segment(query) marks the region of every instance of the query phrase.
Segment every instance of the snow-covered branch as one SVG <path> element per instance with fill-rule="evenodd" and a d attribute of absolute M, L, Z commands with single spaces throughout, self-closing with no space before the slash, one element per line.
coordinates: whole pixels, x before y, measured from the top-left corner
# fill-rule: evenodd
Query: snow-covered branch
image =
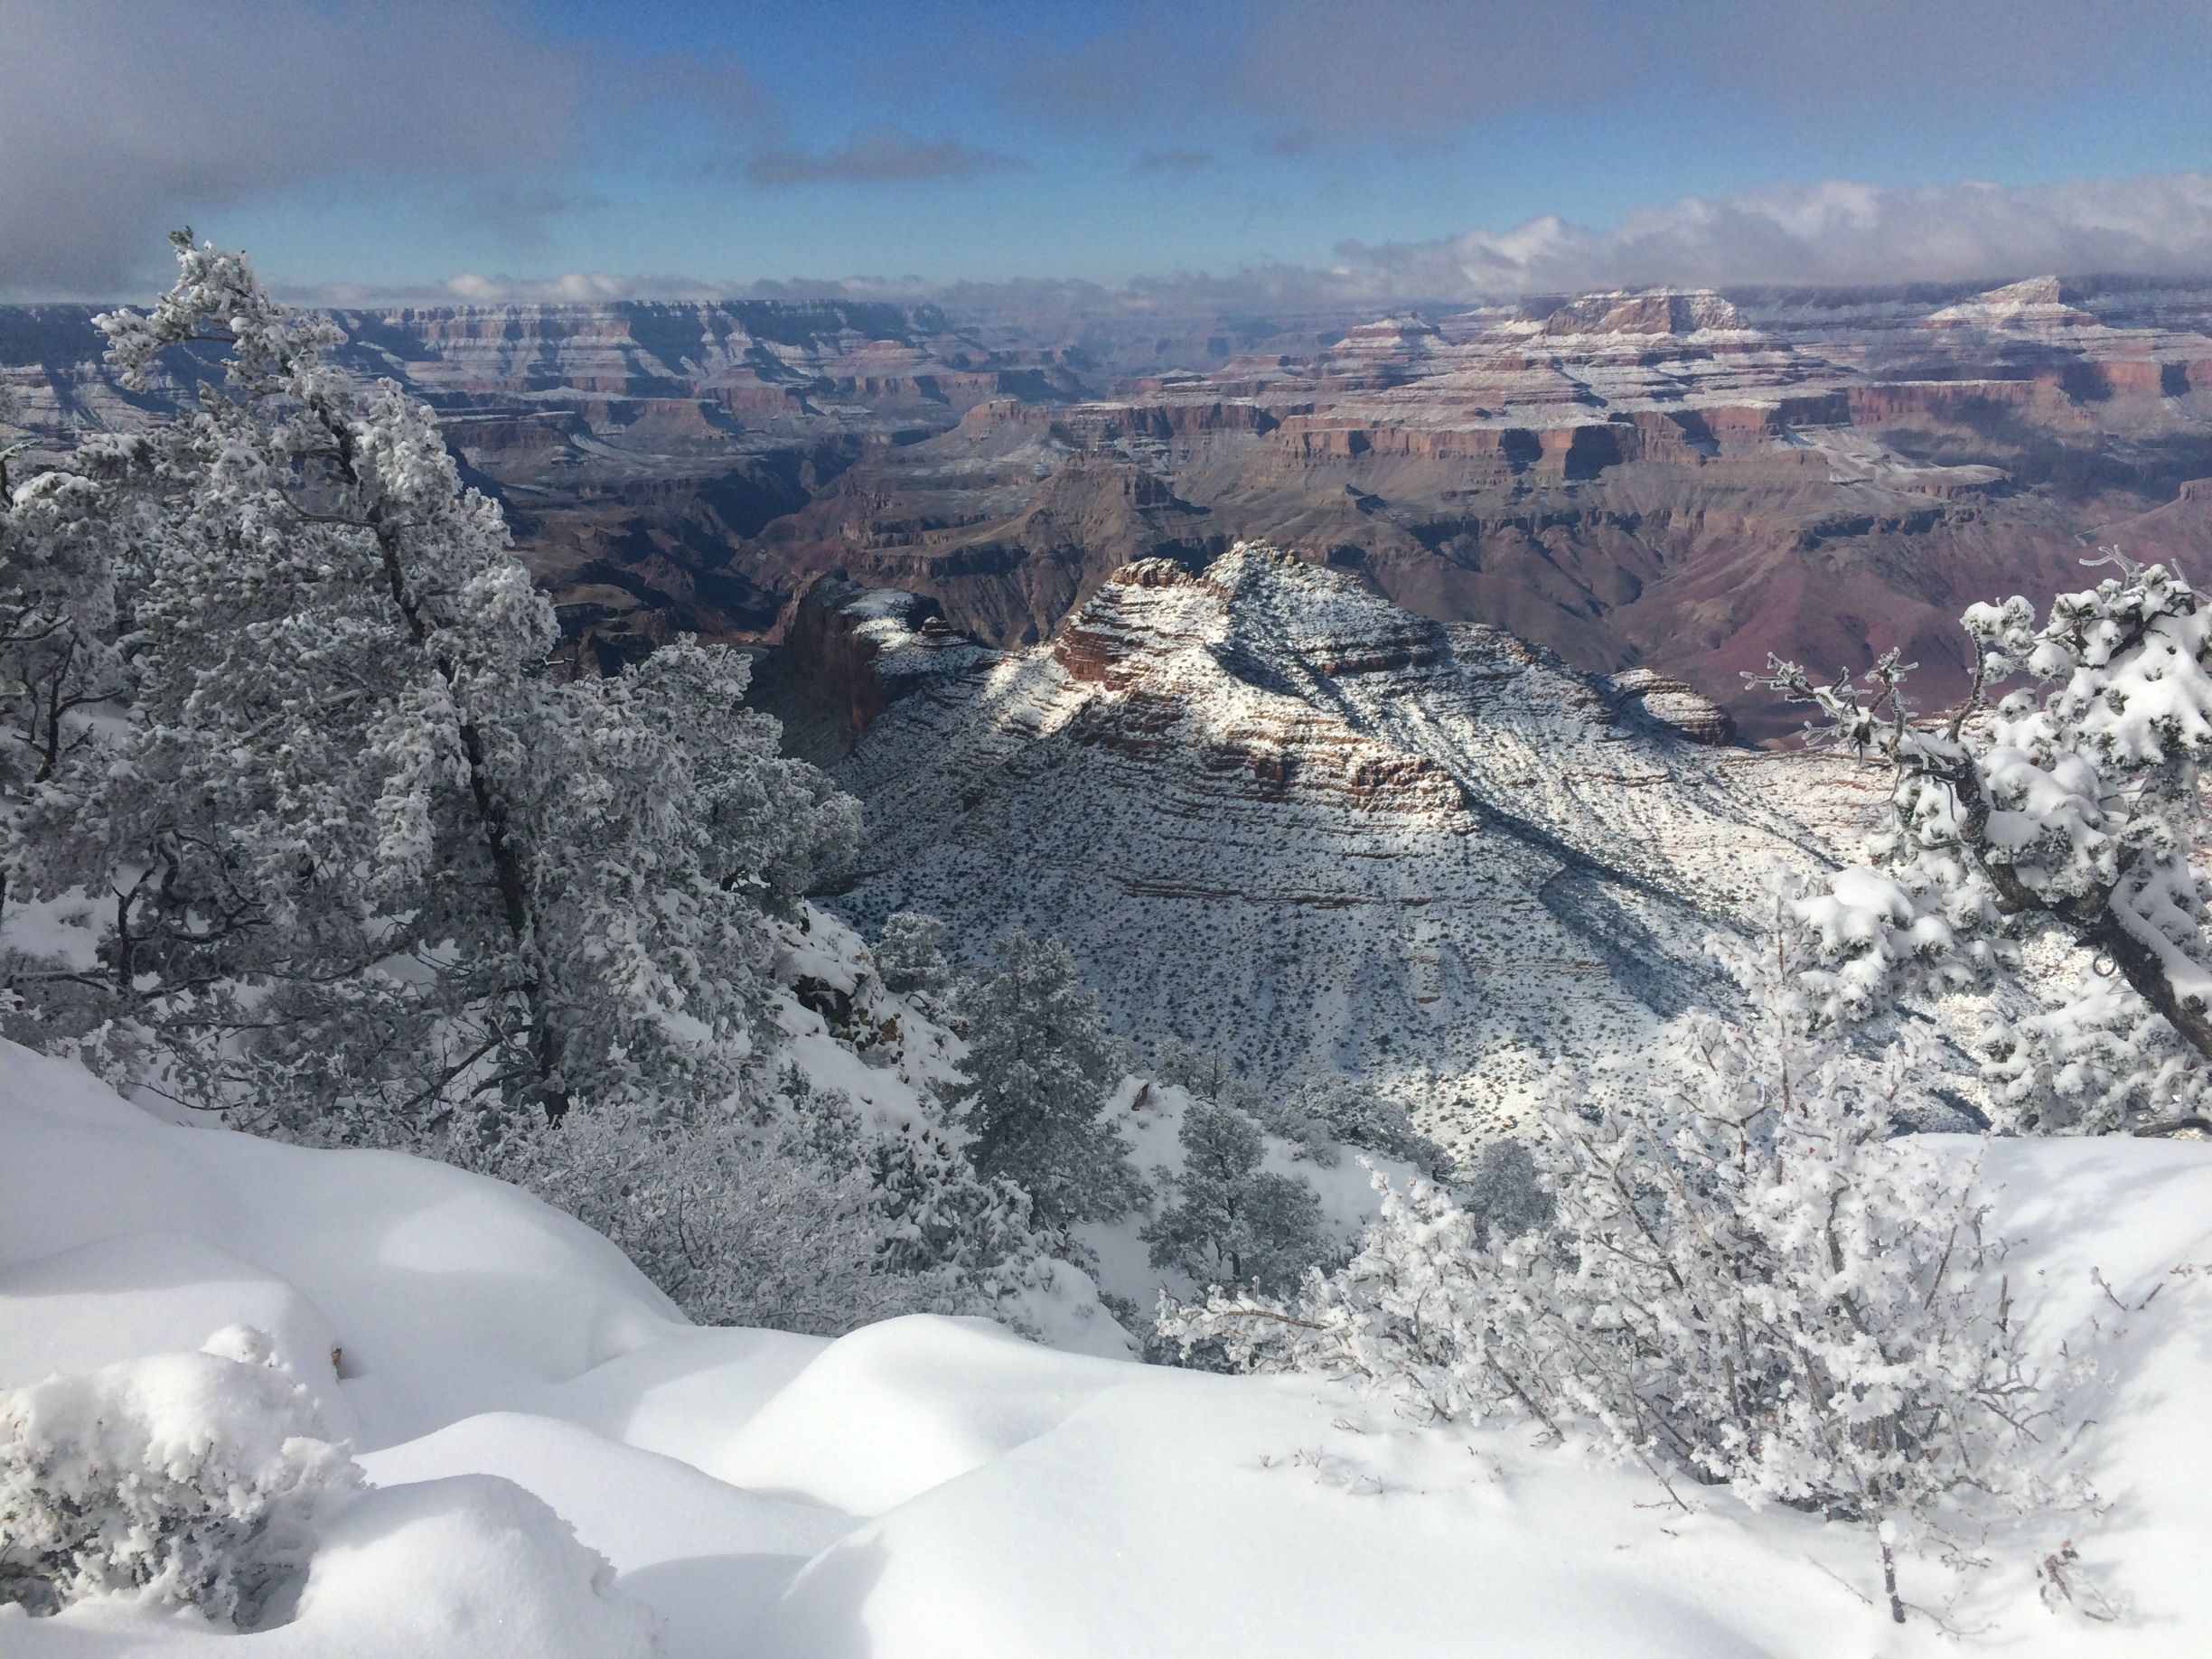
<path fill-rule="evenodd" d="M 2091 1073 L 2099 1054 L 2125 1067 L 2126 1057 L 2085 1035 L 2137 1024 L 2147 1008 L 2188 1052 L 2192 1074 L 2212 1058 L 2212 941 L 2207 941 L 2201 859 L 2206 821 L 2198 770 L 2212 742 L 2212 626 L 2200 595 L 2178 572 L 2107 550 L 2097 563 L 2116 572 L 2089 589 L 2057 597 L 2040 621 L 2025 598 L 1973 606 L 1962 620 L 1975 653 L 1973 691 L 1947 717 L 1923 722 L 1906 700 L 1907 666 L 1889 651 L 1859 681 L 1814 682 L 1798 665 L 1775 659 L 1757 681 L 1818 711 L 1808 737 L 1881 759 L 1892 771 L 1892 823 L 1874 868 L 1848 870 L 1795 908 L 1816 959 L 1807 979 L 1830 1015 L 1861 1017 L 1904 992 L 1941 990 L 1981 980 L 2011 962 L 2022 936 L 2054 930 L 2088 953 L 2132 995 L 2088 998 L 1990 1039 L 2014 1102 L 2042 1127 L 2109 1127 L 2173 1101 L 2170 1086 L 2136 1088 Z"/>

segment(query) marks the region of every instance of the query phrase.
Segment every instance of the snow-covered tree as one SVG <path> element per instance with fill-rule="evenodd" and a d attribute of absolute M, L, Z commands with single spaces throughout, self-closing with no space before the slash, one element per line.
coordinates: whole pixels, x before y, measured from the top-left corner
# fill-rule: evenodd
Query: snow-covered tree
<path fill-rule="evenodd" d="M 1817 958 L 1810 978 L 1829 1014 L 1856 1017 L 1886 1007 L 1899 991 L 1968 985 L 2012 962 L 2022 937 L 2054 933 L 2082 951 L 2106 982 L 2024 1021 L 2001 1017 L 1984 1038 L 1992 1076 L 2025 1125 L 2045 1129 L 2170 1128 L 2204 1121 L 2212 1047 L 2212 957 L 2202 871 L 2208 848 L 2198 768 L 2212 747 L 2212 612 L 2183 576 L 2161 565 L 2141 566 L 2107 548 L 2100 562 L 2116 571 L 2088 590 L 2059 595 L 2040 620 L 2025 598 L 1971 607 L 1963 620 L 1974 655 L 1972 691 L 1946 717 L 1922 722 L 1907 699 L 1907 666 L 1891 651 L 1856 685 L 1846 676 L 1818 685 L 1797 665 L 1775 659 L 1759 681 L 1819 710 L 1814 738 L 1885 760 L 1893 773 L 1894 821 L 1875 869 L 1850 869 L 1796 909 Z M 2001 689 L 2021 674 L 2041 686 Z"/>
<path fill-rule="evenodd" d="M 957 1291 L 977 1289 L 987 1295 L 1022 1278 L 1045 1251 L 1029 1225 L 1029 1200 L 1012 1182 L 981 1177 L 945 1127 L 933 1124 L 909 1124 L 861 1136 L 857 1142 L 858 1158 L 875 1186 L 875 1199 L 888 1224 L 884 1260 L 897 1271 L 946 1273 Z"/>
<path fill-rule="evenodd" d="M 1182 1342 L 1215 1341 L 1248 1365 L 1326 1369 L 1365 1380 L 1429 1412 L 1457 1418 L 1523 1411 L 1560 1432 L 1585 1426 L 1618 1454 L 1729 1487 L 1751 1503 L 1778 1501 L 1866 1525 L 1876 1536 L 1893 1614 L 1902 1619 L 1895 1550 L 1992 1504 L 2015 1513 L 2085 1501 L 2059 1458 L 2057 1380 L 2038 1374 L 1973 1189 L 1973 1167 L 1952 1150 L 1889 1129 L 1920 1085 L 1926 1057 L 1907 1040 L 1875 1061 L 1856 1057 L 1814 1014 L 1790 935 L 1779 933 L 1763 951 L 1729 951 L 1752 1010 L 1741 1026 L 1697 1011 L 1675 1023 L 1652 1096 L 1620 1105 L 1553 1104 L 1533 1151 L 1556 1209 L 1544 1229 L 1509 1237 L 1435 1186 L 1383 1194 L 1382 1214 L 1352 1263 L 1285 1303 L 1221 1295 L 1162 1322 Z"/>
<path fill-rule="evenodd" d="M 91 1597 L 124 1594 L 195 1607 L 211 1620 L 248 1629 L 280 1617 L 305 1575 L 319 1527 L 367 1484 L 345 1448 L 329 1441 L 306 1388 L 273 1360 L 268 1337 L 241 1326 L 216 1334 L 202 1352 L 162 1354 L 0 1392 L 0 1607 L 14 1604 L 39 1617 Z"/>
<path fill-rule="evenodd" d="M 976 1168 L 986 1179 L 1009 1179 L 1029 1196 L 1037 1224 L 1056 1233 L 1079 1221 L 1118 1214 L 1129 1209 L 1138 1191 L 1124 1138 L 1101 1113 L 1120 1070 L 1120 1050 L 1107 1032 L 1095 994 L 1084 985 L 1064 945 L 1014 931 L 997 941 L 990 962 L 957 989 L 958 1022 L 970 1048 L 962 1065 L 968 1082 L 946 1092 L 951 1108 L 973 1139 L 970 1150 Z"/>
<path fill-rule="evenodd" d="M 1157 1328 L 1184 1349 L 1214 1348 L 1234 1364 L 1256 1371 L 1318 1371 L 1388 1394 L 1422 1418 L 1472 1421 L 1517 1409 L 1551 1426 L 1552 1346 L 1543 1326 L 1557 1271 L 1547 1242 L 1529 1235 L 1495 1236 L 1444 1187 L 1419 1178 L 1401 1190 L 1378 1176 L 1379 1212 L 1352 1258 L 1332 1273 L 1309 1272 L 1297 1296 L 1280 1300 L 1234 1290 L 1214 1290 L 1202 1304 L 1178 1308 L 1163 1300 Z"/>
<path fill-rule="evenodd" d="M 1199 1284 L 1255 1287 L 1266 1293 L 1287 1292 L 1330 1247 L 1320 1228 L 1320 1202 L 1309 1182 L 1263 1169 L 1264 1138 L 1259 1122 L 1232 1105 L 1195 1098 L 1185 1115 L 1178 1133 L 1185 1163 L 1180 1173 L 1159 1172 L 1157 1180 L 1167 1202 L 1141 1232 L 1153 1267 L 1179 1269 Z"/>
<path fill-rule="evenodd" d="M 1162 1081 L 1176 1085 L 1195 1096 L 1230 1104 L 1255 1112 L 1261 1109 L 1261 1097 L 1215 1046 L 1202 1052 L 1180 1037 L 1169 1036 L 1155 1045 L 1154 1072 Z"/>
<path fill-rule="evenodd" d="M 873 955 L 885 986 L 895 993 L 931 1003 L 942 997 L 951 984 L 951 973 L 942 949 L 943 923 L 936 917 L 914 912 L 899 911 L 887 915 Z"/>
<path fill-rule="evenodd" d="M 84 711 L 123 696 L 128 689 L 127 667 L 116 645 L 116 567 L 135 527 L 128 517 L 108 512 L 103 483 L 122 466 L 117 446 L 104 443 L 83 447 L 78 469 L 36 475 L 10 489 L 7 466 L 18 446 L 0 444 L 0 908 L 19 863 L 17 819 L 30 794 L 51 781 L 89 736 Z"/>
<path fill-rule="evenodd" d="M 611 678 L 586 680 L 548 693 L 575 761 L 532 817 L 528 840 L 536 931 L 564 947 L 547 965 L 544 994 L 562 1030 L 569 1088 L 601 1101 L 625 1101 L 652 1116 L 676 1102 L 724 1101 L 736 1091 L 766 1004 L 773 945 L 763 915 L 790 910 L 813 873 L 841 862 L 858 843 L 858 808 L 811 764 L 781 757 L 777 723 L 742 704 L 750 669 L 738 654 L 680 640 Z"/>
<path fill-rule="evenodd" d="M 220 346 L 224 377 L 202 388 L 198 408 L 140 437 L 95 446 L 27 487 L 127 549 L 117 591 L 117 636 L 133 680 L 128 711 L 31 793 L 17 819 L 17 862 L 42 892 L 81 887 L 107 909 L 108 1017 L 163 1037 L 158 1080 L 202 1104 L 259 1101 L 295 1133 L 402 1141 L 463 1113 L 559 1115 L 576 1101 L 631 1112 L 665 1098 L 726 1096 L 753 1058 L 769 951 L 762 920 L 852 844 L 855 814 L 811 768 L 777 757 L 773 723 L 741 708 L 746 668 L 733 653 L 680 644 L 612 679 L 557 685 L 544 671 L 555 621 L 512 551 L 498 505 L 463 484 L 429 411 L 389 382 L 366 387 L 323 361 L 336 330 L 271 302 L 244 260 L 177 237 L 178 282 L 151 312 L 100 318 L 118 378 L 139 386 L 166 353 Z"/>
<path fill-rule="evenodd" d="M 1492 1237 L 1510 1237 L 1550 1228 L 1556 1209 L 1530 1142 L 1515 1136 L 1489 1141 L 1476 1148 L 1462 1167 L 1453 1169 L 1450 1184 L 1458 1203 L 1478 1219 Z"/>

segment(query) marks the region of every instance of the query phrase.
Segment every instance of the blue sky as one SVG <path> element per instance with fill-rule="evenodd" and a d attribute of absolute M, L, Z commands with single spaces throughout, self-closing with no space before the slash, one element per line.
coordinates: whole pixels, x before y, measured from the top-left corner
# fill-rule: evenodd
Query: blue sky
<path fill-rule="evenodd" d="M 2212 160 L 2212 5 L 2057 0 L 1645 4 L 1185 0 L 1181 5 L 750 4 L 750 0 L 398 0 L 370 6 L 304 0 L 0 0 L 0 295 L 107 295 L 156 270 L 168 222 L 251 248 L 272 278 L 303 292 L 501 295 L 590 281 L 607 293 L 719 289 L 778 279 L 1129 279 L 1281 267 L 1373 289 L 1495 286 L 1591 272 L 1756 278 L 1949 276 L 2019 258 L 2114 266 L 2211 263 Z M 1548 215 L 1563 222 L 1534 258 L 1511 232 Z M 1838 220 L 1827 181 L 1871 189 Z M 1972 198 L 1973 239 L 1945 190 L 2000 186 Z"/>

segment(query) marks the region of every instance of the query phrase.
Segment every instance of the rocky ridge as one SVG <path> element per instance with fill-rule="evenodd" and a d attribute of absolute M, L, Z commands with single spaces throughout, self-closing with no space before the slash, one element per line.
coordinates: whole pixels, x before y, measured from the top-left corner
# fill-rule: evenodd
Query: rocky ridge
<path fill-rule="evenodd" d="M 1462 1144 L 1508 1125 L 1560 1051 L 1634 1055 L 1659 1022 L 1692 1000 L 1724 996 L 1701 948 L 1710 930 L 1755 921 L 1758 869 L 1776 858 L 1811 867 L 1855 837 L 1879 784 L 1842 762 L 1718 747 L 1704 712 L 1680 705 L 1701 742 L 1664 719 L 1671 689 L 1656 676 L 1586 677 L 1499 629 L 1430 623 L 1392 607 L 1354 577 L 1252 544 L 1197 570 L 1147 559 L 1113 573 L 1043 646 L 962 656 L 928 647 L 939 672 L 914 675 L 869 722 L 836 773 L 867 808 L 867 864 L 830 903 L 868 929 L 899 907 L 944 915 L 960 953 L 973 958 L 1008 925 L 1065 937 L 1118 1020 L 1135 1034 L 1177 1034 L 1266 1084 L 1317 1069 L 1351 1071 L 1422 1104 L 1438 1133 Z M 806 601 L 867 617 L 886 603 L 841 584 Z M 883 636 L 883 659 L 912 667 L 920 631 Z"/>
<path fill-rule="evenodd" d="M 950 624 L 999 647 L 1041 642 L 1117 568 L 1151 556 L 1197 569 L 1237 540 L 1264 537 L 1350 570 L 1418 615 L 1504 627 L 1588 673 L 1647 668 L 1712 702 L 1755 741 L 1795 724 L 1744 686 L 1770 649 L 1832 670 L 1895 645 L 1921 663 L 1926 698 L 1947 698 L 1964 669 L 1955 616 L 1972 600 L 2076 582 L 2083 553 L 2103 542 L 2184 560 L 2212 550 L 2212 523 L 2188 485 L 2212 474 L 2212 284 L 2039 276 L 1992 288 L 1626 290 L 1446 313 L 1284 317 L 952 315 L 930 306 L 733 302 L 342 312 L 349 363 L 403 382 L 437 406 L 473 481 L 501 495 L 525 555 L 560 605 L 573 668 L 610 667 L 679 630 L 771 642 L 793 624 L 797 597 L 824 571 L 933 598 Z M 85 307 L 0 308 L 0 374 L 24 392 L 35 431 L 130 423 L 189 390 L 189 378 L 137 398 L 104 379 Z"/>

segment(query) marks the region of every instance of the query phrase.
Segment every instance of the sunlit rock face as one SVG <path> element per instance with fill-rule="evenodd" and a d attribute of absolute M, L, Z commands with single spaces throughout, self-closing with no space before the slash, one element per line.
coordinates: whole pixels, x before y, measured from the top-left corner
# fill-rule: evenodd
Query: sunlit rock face
<path fill-rule="evenodd" d="M 1712 707 L 1657 675 L 1584 676 L 1499 629 L 1435 623 L 1391 605 L 1352 576 L 1256 544 L 1239 547 L 1201 571 L 1156 558 L 1115 571 L 1040 647 L 960 657 L 935 646 L 936 673 L 905 674 L 837 773 L 868 809 L 866 867 L 830 901 L 869 927 L 899 907 L 944 915 L 957 948 L 972 957 L 1008 926 L 1061 934 L 1129 1031 L 1179 1034 L 1270 1084 L 1317 1068 L 1350 1070 L 1420 1101 L 1448 1138 L 1491 1133 L 1520 1111 L 1558 1052 L 1635 1055 L 1664 1018 L 1695 998 L 1727 996 L 1702 949 L 1711 929 L 1756 921 L 1759 872 L 1776 858 L 1807 867 L 1858 836 L 1879 783 L 1842 763 L 1729 748 Z"/>

